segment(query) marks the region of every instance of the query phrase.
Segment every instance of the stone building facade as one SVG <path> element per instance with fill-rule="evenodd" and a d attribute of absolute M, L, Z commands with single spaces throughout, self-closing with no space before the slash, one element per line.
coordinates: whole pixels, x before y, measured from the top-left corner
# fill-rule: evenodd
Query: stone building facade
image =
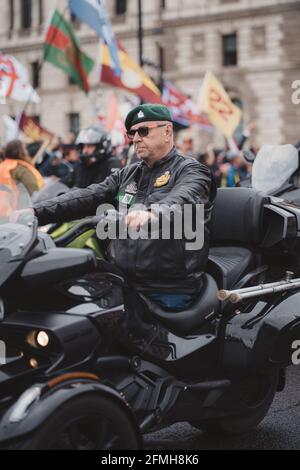
<path fill-rule="evenodd" d="M 300 105 L 292 103 L 293 85 L 300 77 L 300 0 L 184 0 L 142 0 L 143 12 L 145 69 L 156 81 L 162 76 L 171 81 L 196 100 L 206 71 L 210 70 L 219 77 L 232 97 L 238 101 L 244 110 L 245 121 L 256 120 L 257 128 L 253 140 L 254 144 L 295 142 L 300 140 Z M 107 87 L 99 82 L 99 66 L 95 66 L 90 78 L 92 88 L 88 97 L 75 86 L 70 84 L 67 76 L 49 63 L 44 63 L 38 85 L 38 92 L 42 99 L 41 104 L 28 106 L 28 114 L 39 116 L 42 125 L 63 136 L 73 127 L 90 125 L 94 120 L 96 110 L 106 105 Z M 43 35 L 44 25 L 54 5 L 53 0 L 3 0 L 0 22 L 0 51 L 13 55 L 25 65 L 34 78 L 37 66 L 42 56 Z M 107 5 L 116 34 L 130 54 L 138 60 L 138 0 L 107 0 Z M 97 36 L 84 24 L 74 25 L 84 51 L 99 63 L 99 42 Z M 19 103 L 8 100 L 6 105 L 1 105 L 1 114 L 15 115 L 23 106 Z M 62 11 L 66 10 L 67 0 L 57 0 L 56 4 Z M 0 133 L 4 132 L 1 118 Z M 221 138 L 216 134 L 215 139 Z"/>

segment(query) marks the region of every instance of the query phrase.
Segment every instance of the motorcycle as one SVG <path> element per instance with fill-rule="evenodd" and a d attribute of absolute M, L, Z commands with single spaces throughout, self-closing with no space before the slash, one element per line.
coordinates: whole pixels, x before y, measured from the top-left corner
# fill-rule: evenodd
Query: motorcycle
<path fill-rule="evenodd" d="M 191 306 L 180 312 L 169 312 L 153 302 L 114 266 L 104 259 L 97 259 L 93 251 L 65 248 L 79 235 L 107 221 L 104 216 L 85 219 L 54 242 L 48 234 L 38 230 L 36 219 L 32 217 L 20 224 L 5 223 L 0 228 L 0 422 L 0 449 L 141 449 L 143 434 L 184 420 L 201 430 L 237 434 L 252 430 L 261 422 L 268 412 L 276 393 L 285 390 L 285 368 L 292 364 L 295 342 L 300 339 L 300 270 L 299 265 L 300 207 L 247 188 L 227 188 L 218 190 L 212 221 L 212 236 L 209 260 L 203 279 L 203 288 Z"/>

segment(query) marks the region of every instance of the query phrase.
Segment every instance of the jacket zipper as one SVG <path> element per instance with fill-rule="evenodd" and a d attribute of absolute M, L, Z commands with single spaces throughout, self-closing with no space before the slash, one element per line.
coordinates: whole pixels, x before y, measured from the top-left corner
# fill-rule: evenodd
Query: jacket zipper
<path fill-rule="evenodd" d="M 149 183 L 145 197 L 143 201 L 143 203 L 144 205 L 148 198 L 152 187 L 152 183 L 154 182 L 155 174 L 155 170 L 154 170 Z M 138 249 L 140 240 L 139 237 L 136 241 L 135 257 L 134 266 L 135 273 L 136 273 L 137 267 L 137 259 Z"/>

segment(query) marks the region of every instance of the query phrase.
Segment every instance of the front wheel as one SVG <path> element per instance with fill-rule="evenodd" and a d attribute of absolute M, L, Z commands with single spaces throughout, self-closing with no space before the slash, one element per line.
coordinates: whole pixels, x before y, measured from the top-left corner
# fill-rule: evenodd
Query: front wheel
<path fill-rule="evenodd" d="M 67 403 L 61 407 L 32 435 L 14 442 L 5 443 L 1 445 L 1 449 L 38 450 L 136 450 L 140 448 L 139 435 L 122 407 L 112 399 L 108 397 L 94 395 L 78 397 Z"/>
<path fill-rule="evenodd" d="M 274 399 L 278 387 L 279 375 L 279 371 L 272 371 L 254 378 L 248 379 L 241 384 L 238 390 L 238 399 L 243 409 L 239 414 L 224 418 L 218 419 L 206 420 L 198 422 L 190 422 L 191 425 L 203 431 L 214 433 L 219 433 L 235 435 L 246 433 L 256 428 L 263 420 L 267 414 Z"/>

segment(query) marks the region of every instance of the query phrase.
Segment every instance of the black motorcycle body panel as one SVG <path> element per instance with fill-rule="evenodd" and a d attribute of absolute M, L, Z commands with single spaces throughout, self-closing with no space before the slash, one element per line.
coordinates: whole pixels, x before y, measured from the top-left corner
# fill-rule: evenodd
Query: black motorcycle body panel
<path fill-rule="evenodd" d="M 101 271 L 93 252 L 55 248 L 49 237 L 42 234 L 31 240 L 26 227 L 24 234 L 26 241 L 24 248 L 10 259 L 0 242 L 0 255 L 8 262 L 0 284 L 0 299 L 4 299 L 4 316 L 0 318 L 0 344 L 7 344 L 7 361 L 0 360 L 0 441 L 13 439 L 36 430 L 60 406 L 78 393 L 109 393 L 123 403 L 125 397 L 139 423 L 141 431 L 150 430 L 157 424 L 185 420 L 218 418 L 244 412 L 239 397 L 240 383 L 246 380 L 261 381 L 271 371 L 277 372 L 291 364 L 294 342 L 300 339 L 300 289 L 248 300 L 234 306 L 212 303 L 214 309 L 203 312 L 195 330 L 187 331 L 180 322 L 168 321 L 167 317 L 151 313 L 135 286 L 114 271 Z M 242 240 L 230 239 L 230 230 L 225 226 L 226 241 L 216 236 L 216 243 L 224 257 L 216 267 L 223 274 L 225 255 L 243 246 L 251 262 L 245 277 L 237 280 L 251 279 L 251 270 L 272 262 L 272 270 L 268 271 L 267 283 L 274 280 L 281 263 L 299 273 L 300 208 L 276 199 L 254 195 L 243 193 L 245 207 L 253 207 L 255 221 L 262 219 L 263 230 L 248 234 L 252 221 L 241 207 L 237 219 L 245 222 L 238 232 Z M 33 387 L 42 388 L 21 421 L 10 422 L 10 415 L 14 414 L 19 401 Z M 92 374 L 97 378 L 92 383 L 63 381 L 57 389 L 46 390 L 48 382 L 71 373 Z M 43 348 L 37 344 L 37 332 L 47 333 L 50 343 Z M 12 233 L 16 232 L 16 226 L 9 226 L 7 230 Z M 238 200 L 235 194 L 227 193 L 228 201 L 233 197 Z M 285 274 L 281 267 L 279 277 Z"/>
<path fill-rule="evenodd" d="M 288 293 L 283 296 L 281 295 L 276 298 L 260 300 L 260 302 L 253 302 L 244 310 L 233 316 L 226 324 L 224 335 L 224 347 L 222 359 L 222 366 L 228 369 L 256 369 L 271 366 L 286 367 L 292 364 L 293 348 L 294 342 L 300 339 L 300 292 L 296 293 Z"/>

